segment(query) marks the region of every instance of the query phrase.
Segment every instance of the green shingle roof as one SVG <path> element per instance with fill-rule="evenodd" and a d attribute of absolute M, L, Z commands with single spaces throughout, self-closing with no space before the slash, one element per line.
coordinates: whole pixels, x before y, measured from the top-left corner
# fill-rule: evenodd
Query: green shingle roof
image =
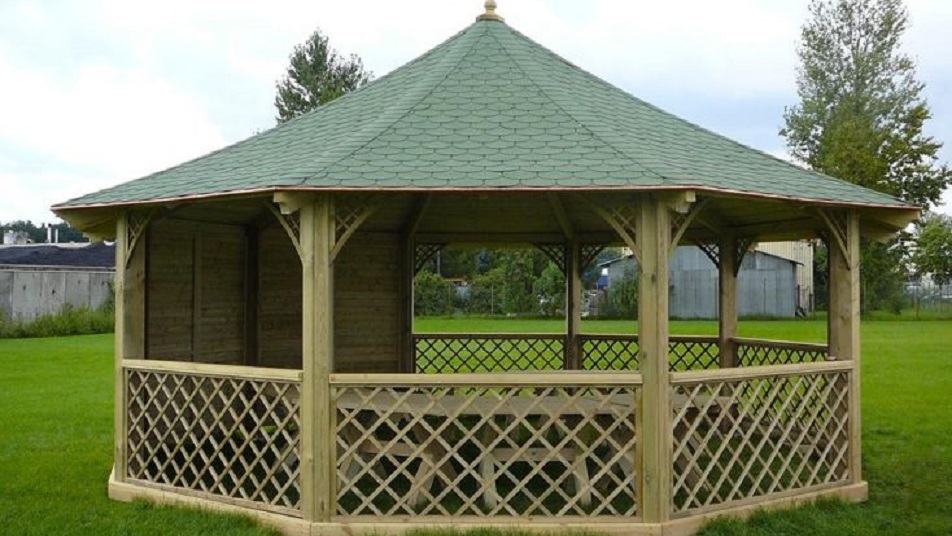
<path fill-rule="evenodd" d="M 575 66 L 501 22 L 479 21 L 424 55 L 367 86 L 285 124 L 179 166 L 61 204 L 56 209 L 105 204 L 127 204 L 241 192 L 307 188 L 322 189 L 589 189 L 613 187 L 665 189 L 686 187 L 849 204 L 905 206 L 892 197 L 803 169 L 698 127 L 635 98 Z"/>

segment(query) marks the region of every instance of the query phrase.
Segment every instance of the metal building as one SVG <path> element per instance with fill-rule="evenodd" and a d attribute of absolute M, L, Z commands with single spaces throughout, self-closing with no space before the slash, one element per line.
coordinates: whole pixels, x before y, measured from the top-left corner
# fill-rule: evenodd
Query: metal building
<path fill-rule="evenodd" d="M 744 256 L 737 282 L 738 293 L 737 302 L 739 316 L 755 316 L 791 318 L 808 309 L 808 304 L 801 302 L 798 281 L 798 262 L 756 249 Z M 671 318 L 697 319 L 716 318 L 718 314 L 718 269 L 706 255 L 696 246 L 683 246 L 677 248 L 670 264 L 669 279 L 669 313 Z M 626 270 L 634 273 L 636 266 L 634 256 L 628 256 L 603 263 L 600 267 L 607 279 L 606 293 L 610 293 L 612 286 L 624 276 Z"/>

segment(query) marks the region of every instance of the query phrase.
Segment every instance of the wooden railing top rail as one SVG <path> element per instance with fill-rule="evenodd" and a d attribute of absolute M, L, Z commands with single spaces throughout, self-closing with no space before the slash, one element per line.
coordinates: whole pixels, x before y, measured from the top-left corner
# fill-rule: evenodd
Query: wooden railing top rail
<path fill-rule="evenodd" d="M 821 362 L 780 365 L 757 366 L 697 371 L 672 372 L 670 382 L 675 385 L 701 383 L 716 381 L 728 381 L 752 379 L 756 378 L 793 376 L 805 374 L 851 371 L 854 366 L 853 361 L 827 361 Z"/>
<path fill-rule="evenodd" d="M 304 371 L 293 369 L 281 369 L 232 365 L 210 364 L 189 362 L 133 359 L 123 359 L 122 364 L 124 369 L 186 374 L 190 375 L 245 379 L 252 380 L 271 380 L 301 382 Z"/>
<path fill-rule="evenodd" d="M 532 339 L 561 340 L 567 336 L 563 333 L 414 333 L 412 338 L 421 340 L 430 339 L 451 339 L 462 340 L 493 339 L 515 340 Z"/>
<path fill-rule="evenodd" d="M 796 350 L 805 350 L 809 351 L 820 350 L 824 351 L 828 349 L 828 345 L 824 343 L 816 343 L 793 341 L 776 340 L 770 339 L 748 338 L 735 338 L 732 339 L 735 343 L 756 346 L 763 346 L 779 348 L 784 348 Z"/>
<path fill-rule="evenodd" d="M 330 383 L 334 386 L 446 386 L 504 386 L 508 387 L 531 386 L 623 386 L 643 384 L 641 374 L 630 372 L 608 372 L 594 371 L 590 372 L 568 371 L 562 372 L 541 371 L 537 372 L 436 374 L 382 374 L 338 373 L 330 375 Z"/>

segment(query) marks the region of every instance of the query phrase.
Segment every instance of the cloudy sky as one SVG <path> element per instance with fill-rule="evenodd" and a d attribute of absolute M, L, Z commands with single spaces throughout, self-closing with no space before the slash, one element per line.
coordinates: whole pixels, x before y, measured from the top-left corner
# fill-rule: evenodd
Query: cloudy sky
<path fill-rule="evenodd" d="M 0 0 L 0 222 L 16 219 L 53 220 L 49 205 L 156 171 L 239 140 L 274 125 L 274 84 L 285 69 L 289 52 L 319 26 L 339 51 L 360 55 L 377 77 L 416 57 L 468 25 L 481 10 L 482 0 L 277 0 L 249 2 L 238 0 L 169 0 L 149 2 L 122 0 Z M 500 13 L 517 29 L 587 70 L 656 105 L 763 151 L 783 155 L 784 141 L 777 135 L 784 106 L 795 104 L 795 48 L 800 26 L 806 18 L 806 0 L 687 0 L 660 2 L 625 0 L 498 0 Z M 952 3 L 948 0 L 906 0 L 914 23 L 905 40 L 905 50 L 918 60 L 918 72 L 934 114 L 928 132 L 948 144 L 941 157 L 952 161 Z M 946 193 L 944 212 L 951 213 L 952 194 Z"/>

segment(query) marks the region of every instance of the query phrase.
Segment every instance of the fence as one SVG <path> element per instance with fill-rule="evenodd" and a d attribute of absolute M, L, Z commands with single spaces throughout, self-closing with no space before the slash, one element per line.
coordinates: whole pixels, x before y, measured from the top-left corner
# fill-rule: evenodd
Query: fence
<path fill-rule="evenodd" d="M 62 311 L 65 307 L 98 309 L 112 298 L 112 289 L 113 271 L 98 269 L 73 269 L 61 270 L 44 267 L 0 266 L 0 317 L 30 321 L 39 316 L 56 314 Z"/>

